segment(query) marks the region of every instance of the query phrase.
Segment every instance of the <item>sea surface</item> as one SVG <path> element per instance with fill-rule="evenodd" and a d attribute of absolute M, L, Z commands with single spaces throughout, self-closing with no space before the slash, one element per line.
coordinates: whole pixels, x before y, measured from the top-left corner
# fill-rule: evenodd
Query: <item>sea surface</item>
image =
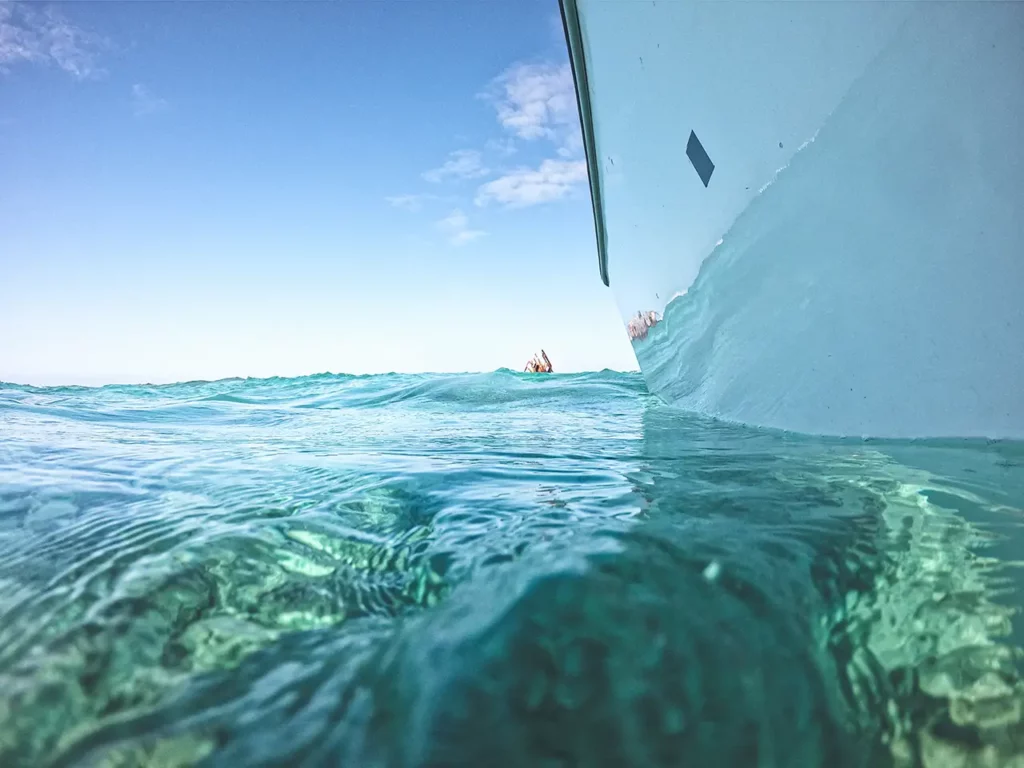
<path fill-rule="evenodd" d="M 669 408 L 647 393 L 639 374 L 530 375 L 501 371 L 471 375 L 319 376 L 101 388 L 0 386 L 0 766 L 667 766 L 1024 766 L 1024 694 L 1020 677 L 1024 488 L 1024 445 L 1004 442 L 892 442 L 811 438 L 709 421 Z"/>

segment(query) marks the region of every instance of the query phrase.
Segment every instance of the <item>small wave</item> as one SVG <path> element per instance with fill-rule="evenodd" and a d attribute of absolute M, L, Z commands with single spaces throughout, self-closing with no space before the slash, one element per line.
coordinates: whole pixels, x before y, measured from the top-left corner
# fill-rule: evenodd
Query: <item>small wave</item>
<path fill-rule="evenodd" d="M 640 374 L 605 370 L 594 373 L 539 375 L 500 369 L 490 373 L 444 374 L 383 374 L 359 376 L 326 373 L 297 378 L 240 379 L 160 385 L 111 385 L 97 388 L 77 387 L 36 387 L 0 384 L 0 412 L 17 410 L 57 418 L 128 423 L 152 421 L 186 421 L 232 419 L 231 405 L 276 409 L 322 409 L 377 408 L 391 405 L 454 404 L 466 407 L 483 407 L 558 400 L 575 403 L 613 396 L 633 397 L 646 391 Z"/>

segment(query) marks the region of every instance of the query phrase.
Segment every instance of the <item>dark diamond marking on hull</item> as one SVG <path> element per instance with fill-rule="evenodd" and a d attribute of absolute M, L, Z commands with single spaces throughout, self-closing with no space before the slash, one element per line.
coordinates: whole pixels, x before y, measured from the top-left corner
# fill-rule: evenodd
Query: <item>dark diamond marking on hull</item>
<path fill-rule="evenodd" d="M 715 167 L 713 163 L 699 140 L 691 129 L 687 144 L 686 153 L 702 182 L 707 187 Z"/>

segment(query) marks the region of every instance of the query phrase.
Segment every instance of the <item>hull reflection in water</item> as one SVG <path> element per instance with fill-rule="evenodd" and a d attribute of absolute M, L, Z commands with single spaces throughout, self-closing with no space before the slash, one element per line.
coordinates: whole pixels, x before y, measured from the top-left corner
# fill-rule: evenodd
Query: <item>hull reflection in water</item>
<path fill-rule="evenodd" d="M 650 390 L 690 411 L 751 424 L 817 434 L 900 437 L 967 436 L 1024 438 L 1024 302 L 1024 231 L 1020 211 L 1024 209 L 1024 5 L 1017 3 L 933 2 L 707 3 L 566 0 L 563 4 L 581 103 L 603 275 L 629 324 L 640 310 L 662 312 L 665 320 L 650 334 L 629 333 Z"/>
<path fill-rule="evenodd" d="M 7 461 L 0 469 L 0 502 L 7 520 L 0 576 L 0 765 L 277 765 L 888 766 L 1006 766 L 1021 758 L 1020 628 L 1011 621 L 1021 588 L 1008 563 L 1019 556 L 1024 477 L 1019 444 L 858 442 L 773 434 L 701 419 L 663 406 L 645 393 L 638 376 L 613 373 L 542 377 L 500 372 L 478 377 L 336 377 L 88 390 L 0 389 Z"/>

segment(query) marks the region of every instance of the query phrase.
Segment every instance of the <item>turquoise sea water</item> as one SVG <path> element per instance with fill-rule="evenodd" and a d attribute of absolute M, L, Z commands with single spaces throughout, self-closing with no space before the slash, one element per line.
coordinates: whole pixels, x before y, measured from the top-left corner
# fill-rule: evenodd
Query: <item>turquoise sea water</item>
<path fill-rule="evenodd" d="M 1019 673 L 1024 446 L 1010 443 L 840 441 L 766 432 L 699 419 L 659 404 L 636 374 L 529 375 L 502 371 L 480 375 L 347 377 L 335 376 L 91 389 L 0 386 L 0 765 L 653 766 L 1004 766 L 1024 764 L 1023 699 Z"/>

